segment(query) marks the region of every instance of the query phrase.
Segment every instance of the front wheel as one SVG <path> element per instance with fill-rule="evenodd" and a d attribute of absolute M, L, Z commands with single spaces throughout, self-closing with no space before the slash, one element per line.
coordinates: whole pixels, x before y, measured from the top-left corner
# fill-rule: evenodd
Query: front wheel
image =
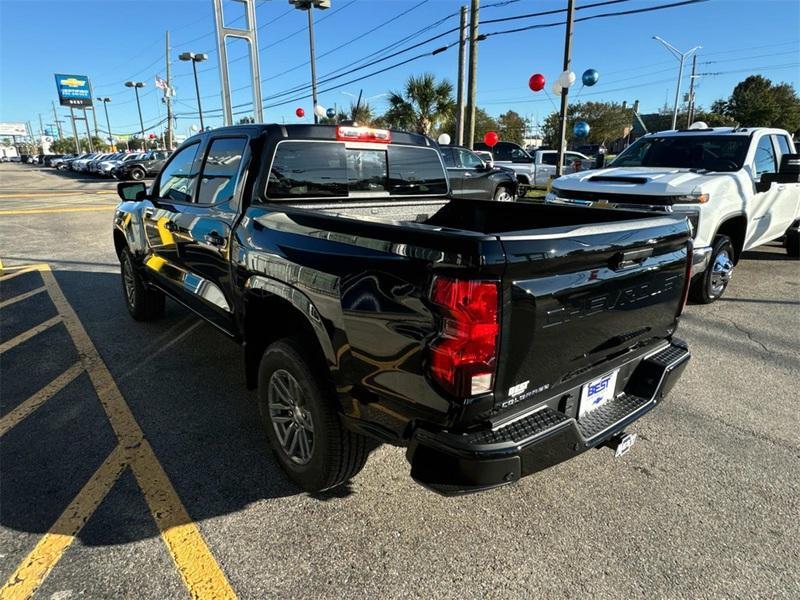
<path fill-rule="evenodd" d="M 797 224 L 794 224 L 786 233 L 784 243 L 787 255 L 792 258 L 800 258 L 800 231 Z"/>
<path fill-rule="evenodd" d="M 130 178 L 136 181 L 140 181 L 144 179 L 146 174 L 143 169 L 136 167 L 138 168 L 133 168 L 130 172 Z"/>
<path fill-rule="evenodd" d="M 157 319 L 164 313 L 165 305 L 165 294 L 159 290 L 148 288 L 135 268 L 132 256 L 128 248 L 124 248 L 120 256 L 123 291 L 127 309 L 133 318 L 138 321 L 148 321 Z"/>
<path fill-rule="evenodd" d="M 510 202 L 515 200 L 514 195 L 510 191 L 508 187 L 503 185 L 497 186 L 494 196 L 494 200 L 502 202 Z"/>
<path fill-rule="evenodd" d="M 693 281 L 690 290 L 690 296 L 696 303 L 707 304 L 712 303 L 721 297 L 732 278 L 734 266 L 734 249 L 731 239 L 725 235 L 719 235 L 715 239 L 709 264 L 705 272 Z"/>
<path fill-rule="evenodd" d="M 258 400 L 259 410 L 270 446 L 278 462 L 293 482 L 306 492 L 322 491 L 345 483 L 362 469 L 367 459 L 368 447 L 366 438 L 342 428 L 335 406 L 336 401 L 329 385 L 307 359 L 300 339 L 285 338 L 268 346 L 261 360 L 258 378 Z"/>

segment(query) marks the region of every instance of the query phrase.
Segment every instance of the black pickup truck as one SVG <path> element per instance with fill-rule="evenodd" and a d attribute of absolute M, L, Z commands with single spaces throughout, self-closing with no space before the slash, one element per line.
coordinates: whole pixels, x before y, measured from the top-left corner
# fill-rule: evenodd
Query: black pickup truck
<path fill-rule="evenodd" d="M 630 211 L 450 198 L 447 175 L 435 142 L 418 134 L 347 126 L 299 125 L 245 125 L 217 129 L 190 138 L 173 154 L 148 191 L 142 182 L 120 183 L 112 237 L 120 260 L 125 302 L 135 320 L 155 319 L 163 312 L 166 295 L 190 308 L 243 347 L 246 381 L 258 390 L 259 409 L 271 448 L 290 478 L 305 490 L 322 490 L 341 484 L 359 471 L 377 442 L 406 446 L 413 479 L 443 494 L 467 493 L 506 484 L 599 446 L 610 445 L 623 453 L 635 438 L 624 428 L 661 402 L 690 358 L 685 344 L 673 337 L 685 302 L 691 254 L 690 224 L 684 219 Z"/>

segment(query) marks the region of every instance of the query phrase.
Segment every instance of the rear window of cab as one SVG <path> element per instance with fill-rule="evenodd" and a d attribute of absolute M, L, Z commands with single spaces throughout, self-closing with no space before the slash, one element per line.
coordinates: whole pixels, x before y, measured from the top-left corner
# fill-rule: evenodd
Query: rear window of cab
<path fill-rule="evenodd" d="M 281 141 L 277 146 L 270 170 L 266 197 L 274 199 L 317 198 L 343 198 L 364 196 L 419 195 L 443 195 L 447 193 L 447 179 L 436 149 L 397 145 L 377 146 L 373 144 L 348 144 L 341 142 L 321 142 Z"/>

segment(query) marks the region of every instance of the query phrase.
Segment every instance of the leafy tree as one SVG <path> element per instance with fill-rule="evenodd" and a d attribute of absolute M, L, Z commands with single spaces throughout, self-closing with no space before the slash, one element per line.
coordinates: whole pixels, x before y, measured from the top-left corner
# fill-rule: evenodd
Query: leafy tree
<path fill-rule="evenodd" d="M 516 143 L 520 145 L 524 145 L 525 134 L 527 127 L 527 122 L 516 111 L 511 110 L 500 115 L 497 121 L 497 131 L 503 141 L 507 141 Z"/>
<path fill-rule="evenodd" d="M 437 82 L 434 74 L 426 73 L 419 76 L 410 76 L 406 83 L 403 91 L 391 91 L 389 97 L 389 107 L 383 118 L 394 128 L 410 130 L 427 135 L 437 128 L 452 114 L 455 104 L 452 97 L 453 87 L 449 81 L 445 80 Z"/>
<path fill-rule="evenodd" d="M 566 137 L 568 141 L 574 138 L 572 128 L 576 122 L 582 120 L 587 122 L 590 127 L 590 134 L 585 138 L 581 138 L 580 142 L 595 143 L 611 142 L 624 136 L 627 128 L 631 127 L 633 116 L 630 108 L 623 108 L 621 104 L 614 102 L 590 102 L 576 103 L 568 106 Z M 545 120 L 542 126 L 542 130 L 544 141 L 547 145 L 555 147 L 558 143 L 559 131 L 559 114 L 553 111 Z"/>
<path fill-rule="evenodd" d="M 366 102 L 362 102 L 358 104 L 351 102 L 350 106 L 349 117 L 350 119 L 363 126 L 368 126 L 372 125 L 374 119 L 373 108 Z"/>
<path fill-rule="evenodd" d="M 794 132 L 800 131 L 800 100 L 795 89 L 788 83 L 773 84 L 771 80 L 759 75 L 754 75 L 748 77 L 737 85 L 728 100 L 719 100 L 712 105 L 712 110 L 729 117 L 745 127 L 775 127 Z"/>
<path fill-rule="evenodd" d="M 490 131 L 499 131 L 499 123 L 483 109 L 476 106 L 475 127 L 475 141 L 481 141 L 486 133 Z M 435 132 L 436 137 L 442 133 L 446 133 L 450 136 L 453 143 L 456 143 L 455 109 L 450 115 Z M 466 141 L 466 133 L 465 135 L 465 143 Z"/>

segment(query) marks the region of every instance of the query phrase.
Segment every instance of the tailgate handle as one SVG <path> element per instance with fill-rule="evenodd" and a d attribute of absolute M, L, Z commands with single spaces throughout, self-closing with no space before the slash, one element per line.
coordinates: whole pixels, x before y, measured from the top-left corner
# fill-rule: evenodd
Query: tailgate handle
<path fill-rule="evenodd" d="M 617 253 L 612 260 L 614 270 L 620 270 L 636 266 L 642 263 L 647 258 L 653 254 L 653 248 L 645 248 L 641 249 Z"/>

